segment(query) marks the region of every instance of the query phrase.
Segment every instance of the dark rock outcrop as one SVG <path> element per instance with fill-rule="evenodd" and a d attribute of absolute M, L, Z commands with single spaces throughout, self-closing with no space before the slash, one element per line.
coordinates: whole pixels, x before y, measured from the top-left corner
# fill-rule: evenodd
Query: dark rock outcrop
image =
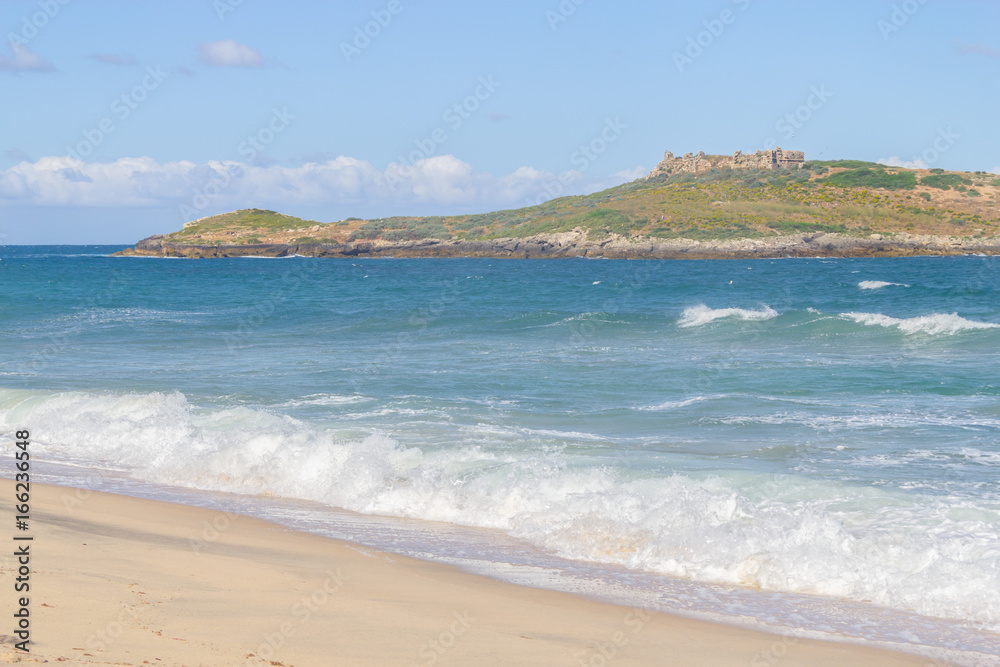
<path fill-rule="evenodd" d="M 580 231 L 530 237 L 487 240 L 447 240 L 431 239 L 401 242 L 367 241 L 328 243 L 230 245 L 194 245 L 171 243 L 163 236 L 155 236 L 139 241 L 134 248 L 116 254 L 123 256 L 154 256 L 200 258 L 216 258 L 253 256 L 284 257 L 292 255 L 315 257 L 440 257 L 541 258 L 595 257 L 619 259 L 734 259 L 826 256 L 831 257 L 875 257 L 937 255 L 1000 254 L 1000 238 L 980 239 L 907 235 L 855 237 L 838 234 L 811 234 L 755 239 L 700 241 L 673 239 L 630 238 L 615 236 L 601 240 L 590 240 Z"/>

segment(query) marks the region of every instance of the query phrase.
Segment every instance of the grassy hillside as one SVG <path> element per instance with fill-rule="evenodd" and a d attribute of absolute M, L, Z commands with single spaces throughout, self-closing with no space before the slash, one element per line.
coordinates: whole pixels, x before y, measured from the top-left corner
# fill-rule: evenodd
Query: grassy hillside
<path fill-rule="evenodd" d="M 202 219 L 167 237 L 170 241 L 192 244 L 219 244 L 334 242 L 377 239 L 397 241 L 437 238 L 483 239 L 526 236 L 583 229 L 592 240 L 615 234 L 636 237 L 705 239 L 754 238 L 799 232 L 836 232 L 854 235 L 889 234 L 900 232 L 974 237 L 1000 234 L 1000 178 L 984 172 L 945 172 L 941 170 L 909 170 L 860 161 L 812 161 L 799 170 L 767 172 L 723 169 L 702 174 L 636 181 L 590 195 L 558 198 L 534 207 L 473 215 L 437 217 L 396 217 L 371 220 L 352 218 L 332 223 L 318 223 L 259 209 L 248 209 Z"/>

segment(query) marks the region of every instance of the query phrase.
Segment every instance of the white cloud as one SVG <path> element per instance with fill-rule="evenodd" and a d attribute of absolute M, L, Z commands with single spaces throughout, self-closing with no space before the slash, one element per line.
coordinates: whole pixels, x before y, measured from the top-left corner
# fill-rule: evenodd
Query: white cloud
<path fill-rule="evenodd" d="M 16 42 L 12 42 L 14 57 L 10 58 L 6 56 L 0 55 L 0 71 L 17 72 L 43 72 L 52 71 L 54 68 L 52 64 L 42 59 L 31 51 L 24 45 Z"/>
<path fill-rule="evenodd" d="M 911 161 L 905 161 L 896 156 L 892 156 L 890 157 L 877 160 L 877 163 L 888 166 L 899 167 L 909 169 L 928 169 L 929 165 L 924 160 L 918 159 Z"/>
<path fill-rule="evenodd" d="M 503 177 L 482 173 L 450 154 L 423 159 L 411 166 L 392 163 L 383 171 L 365 161 L 345 156 L 295 167 L 254 165 L 230 161 L 199 164 L 187 161 L 160 163 L 148 157 L 123 158 L 107 163 L 87 163 L 71 157 L 45 157 L 33 163 L 23 162 L 0 172 L 0 205 L 136 207 L 188 207 L 197 213 L 251 207 L 265 207 L 279 210 L 305 206 L 335 207 L 344 205 L 392 210 L 401 215 L 431 206 L 443 213 L 518 208 L 559 196 L 592 192 L 638 178 L 645 171 L 640 167 L 608 176 L 590 177 L 574 170 L 560 175 L 524 166 Z"/>
<path fill-rule="evenodd" d="M 0 173 L 0 202 L 42 205 L 89 206 L 115 206 L 114 202 L 117 198 L 122 206 L 155 206 L 172 192 L 183 197 L 185 180 L 177 177 L 189 166 L 194 167 L 193 163 L 172 163 L 160 165 L 150 158 L 124 158 L 111 163 L 88 164 L 70 157 L 44 157 L 33 163 L 23 162 Z"/>
<path fill-rule="evenodd" d="M 1000 166 L 996 167 L 991 170 L 991 173 L 995 174 L 1000 175 Z"/>
<path fill-rule="evenodd" d="M 263 64 L 261 56 L 257 50 L 247 45 L 238 43 L 233 40 L 223 40 L 216 42 L 203 43 L 200 47 L 200 55 L 203 63 L 216 66 L 229 67 L 237 67 L 260 68 Z"/>

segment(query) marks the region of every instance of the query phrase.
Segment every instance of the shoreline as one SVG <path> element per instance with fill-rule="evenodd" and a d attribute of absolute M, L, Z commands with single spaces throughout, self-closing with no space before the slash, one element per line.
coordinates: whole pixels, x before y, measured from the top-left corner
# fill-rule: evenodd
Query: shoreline
<path fill-rule="evenodd" d="M 62 660 L 72 664 L 140 664 L 144 658 L 159 664 L 265 664 L 303 665 L 339 664 L 372 665 L 474 664 L 621 665 L 701 664 L 706 665 L 771 664 L 780 657 L 782 665 L 942 665 L 926 658 L 859 645 L 776 636 L 743 628 L 592 601 L 566 593 L 517 586 L 462 571 L 453 566 L 417 560 L 311 534 L 292 531 L 264 520 L 184 505 L 39 484 L 32 487 L 32 629 L 32 660 Z M 12 512 L 13 481 L 1 479 L 4 512 Z M 0 647 L 0 660 L 18 659 L 6 634 Z M 13 560 L 9 554 L 1 561 L 6 574 Z M 3 596 L 4 609 L 14 602 L 10 591 Z"/>
<path fill-rule="evenodd" d="M 584 233 L 578 231 L 518 238 L 505 238 L 490 240 L 428 240 L 393 242 L 379 240 L 336 243 L 268 243 L 241 245 L 196 245 L 172 243 L 163 236 L 151 236 L 112 256 L 184 257 L 189 258 L 272 257 L 364 258 L 369 257 L 420 258 L 511 258 L 534 259 L 581 258 L 630 259 L 767 259 L 791 257 L 900 257 L 925 256 L 1000 255 L 1000 238 L 978 239 L 958 237 L 899 234 L 888 236 L 876 234 L 863 238 L 831 233 L 809 233 L 767 238 L 699 241 L 684 239 L 629 238 L 613 235 L 602 241 L 590 241 Z"/>

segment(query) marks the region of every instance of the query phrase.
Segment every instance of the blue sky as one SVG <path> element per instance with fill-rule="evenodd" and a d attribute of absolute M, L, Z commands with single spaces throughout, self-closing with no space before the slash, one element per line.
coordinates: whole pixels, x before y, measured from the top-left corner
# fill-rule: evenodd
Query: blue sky
<path fill-rule="evenodd" d="M 328 2 L 240 0 L 117 1 L 113 0 L 4 0 L 0 5 L 0 243 L 126 243 L 179 228 L 185 220 L 243 207 L 263 207 L 322 221 L 403 214 L 444 214 L 520 207 L 558 194 L 587 192 L 633 179 L 657 164 L 664 151 L 722 153 L 779 146 L 806 151 L 807 159 L 853 158 L 949 169 L 1000 171 L 1000 134 L 997 130 L 1000 4 L 992 1 L 940 0 L 807 2 L 752 0 L 611 3 L 604 0 L 512 0 L 502 3 L 395 0 Z"/>

